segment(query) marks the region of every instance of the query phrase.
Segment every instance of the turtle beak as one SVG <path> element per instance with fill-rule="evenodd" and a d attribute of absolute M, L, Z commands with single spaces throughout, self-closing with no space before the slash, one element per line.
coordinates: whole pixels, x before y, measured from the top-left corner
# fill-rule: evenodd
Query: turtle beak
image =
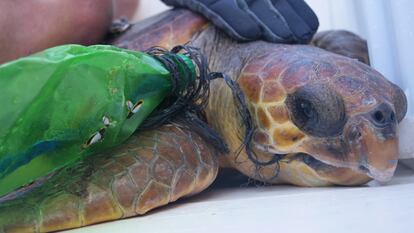
<path fill-rule="evenodd" d="M 387 105 L 382 104 L 369 112 L 356 115 L 349 118 L 340 136 L 332 138 L 323 138 L 319 139 L 313 138 L 306 143 L 300 148 L 302 152 L 311 155 L 319 161 L 336 168 L 349 168 L 360 174 L 364 174 L 369 177 L 381 182 L 386 182 L 391 179 L 397 166 L 398 160 L 399 149 L 398 145 L 397 122 L 393 109 Z"/>
<path fill-rule="evenodd" d="M 357 117 L 358 119 L 356 125 L 355 123 L 350 125 L 345 132 L 349 146 L 351 152 L 348 159 L 352 161 L 354 166 L 351 167 L 363 172 L 372 178 L 381 182 L 388 182 L 392 177 L 398 164 L 398 144 L 397 123 L 394 112 L 388 105 L 382 104 L 371 112 Z M 356 164 L 358 167 L 354 168 Z"/>

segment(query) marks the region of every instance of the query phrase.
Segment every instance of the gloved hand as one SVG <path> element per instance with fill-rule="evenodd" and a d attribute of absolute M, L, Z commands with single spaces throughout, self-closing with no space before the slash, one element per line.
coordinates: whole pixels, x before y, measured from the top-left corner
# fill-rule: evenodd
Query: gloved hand
<path fill-rule="evenodd" d="M 318 18 L 309 6 L 302 0 L 161 0 L 166 4 L 172 6 L 188 8 L 203 15 L 215 25 L 223 30 L 230 36 L 235 39 L 240 41 L 263 40 L 279 43 L 307 43 L 311 40 L 319 25 Z"/>

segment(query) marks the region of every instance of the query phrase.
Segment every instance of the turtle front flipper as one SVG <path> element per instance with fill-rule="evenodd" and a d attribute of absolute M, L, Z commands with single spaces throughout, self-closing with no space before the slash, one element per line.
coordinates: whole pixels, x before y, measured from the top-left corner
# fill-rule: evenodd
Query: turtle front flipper
<path fill-rule="evenodd" d="M 323 31 L 316 34 L 311 42 L 311 44 L 331 52 L 358 60 L 370 66 L 370 64 L 367 41 L 355 34 L 349 31 L 343 30 L 330 30 L 328 31 Z"/>
<path fill-rule="evenodd" d="M 91 156 L 74 165 L 59 171 L 41 185 L 32 184 L 39 187 L 25 193 L 15 193 L 13 197 L 1 197 L 0 202 L 0 232 L 47 232 L 73 228 L 143 214 L 150 210 L 176 200 L 181 197 L 187 196 L 198 193 L 210 185 L 217 175 L 218 166 L 214 150 L 205 145 L 204 141 L 197 135 L 176 125 L 167 125 L 152 131 L 143 132 L 133 136 L 123 145 L 107 153 Z"/>

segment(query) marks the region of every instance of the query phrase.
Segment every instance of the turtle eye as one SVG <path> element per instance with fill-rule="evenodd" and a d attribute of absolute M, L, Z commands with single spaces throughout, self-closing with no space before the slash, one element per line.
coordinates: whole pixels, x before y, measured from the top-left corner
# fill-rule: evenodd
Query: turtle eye
<path fill-rule="evenodd" d="M 342 98 L 334 91 L 325 85 L 319 84 L 309 84 L 299 88 L 293 93 L 289 94 L 285 103 L 289 110 L 291 119 L 296 126 L 304 132 L 312 136 L 321 137 L 329 137 L 336 136 L 342 133 L 343 128 L 346 122 L 346 118 L 345 107 Z"/>
<path fill-rule="evenodd" d="M 308 121 L 316 117 L 317 117 L 316 114 L 314 107 L 313 108 L 312 103 L 306 100 L 301 100 L 303 101 L 298 101 L 298 109 L 303 117 L 304 122 L 305 121 Z"/>

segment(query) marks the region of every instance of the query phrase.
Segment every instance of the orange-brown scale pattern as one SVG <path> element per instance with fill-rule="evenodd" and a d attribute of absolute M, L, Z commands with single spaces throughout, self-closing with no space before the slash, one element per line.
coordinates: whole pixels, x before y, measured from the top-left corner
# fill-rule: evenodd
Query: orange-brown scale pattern
<path fill-rule="evenodd" d="M 289 120 L 289 114 L 284 102 L 288 94 L 292 93 L 303 85 L 315 82 L 322 82 L 343 96 L 347 115 L 351 116 L 365 112 L 377 104 L 375 99 L 384 99 L 393 105 L 393 97 L 384 93 L 394 93 L 394 87 L 377 72 L 371 69 L 365 64 L 354 62 L 350 62 L 350 58 L 339 56 L 308 46 L 285 46 L 281 45 L 273 48 L 269 46 L 265 52 L 258 52 L 259 55 L 253 55 L 245 65 L 238 80 L 240 85 L 245 93 L 252 111 L 255 115 L 256 124 L 260 129 L 259 135 L 254 140 L 259 147 L 264 142 L 270 143 L 279 152 L 288 151 L 293 148 L 306 138 L 294 124 Z"/>

